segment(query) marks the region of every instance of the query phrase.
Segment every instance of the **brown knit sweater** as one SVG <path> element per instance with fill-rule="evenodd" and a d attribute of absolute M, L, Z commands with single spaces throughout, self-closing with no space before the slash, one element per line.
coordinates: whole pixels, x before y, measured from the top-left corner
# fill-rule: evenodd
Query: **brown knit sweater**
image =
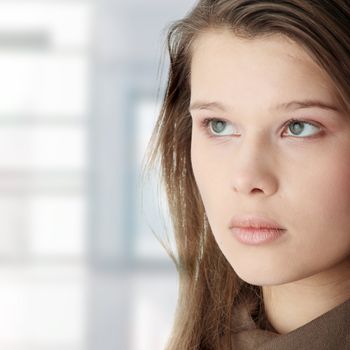
<path fill-rule="evenodd" d="M 242 331 L 238 331 L 235 335 L 235 350 L 330 350 L 350 350 L 350 299 L 339 305 L 304 325 L 286 334 L 281 335 L 276 332 L 271 325 L 267 323 L 264 329 L 259 328 L 248 309 L 243 307 L 239 311 L 239 321 Z"/>

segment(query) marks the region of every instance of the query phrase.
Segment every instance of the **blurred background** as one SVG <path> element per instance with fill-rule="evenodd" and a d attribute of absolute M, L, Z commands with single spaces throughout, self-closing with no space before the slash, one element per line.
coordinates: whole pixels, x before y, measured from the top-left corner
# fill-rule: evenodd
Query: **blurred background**
<path fill-rule="evenodd" d="M 163 350 L 172 325 L 177 297 L 177 277 L 174 265 L 154 235 L 171 234 L 164 197 L 158 186 L 157 171 L 143 184 L 139 178 L 145 149 L 157 117 L 165 87 L 168 59 L 164 51 L 166 28 L 171 22 L 184 16 L 196 1 L 188 0 L 0 0 L 0 210 L 0 350 Z"/>

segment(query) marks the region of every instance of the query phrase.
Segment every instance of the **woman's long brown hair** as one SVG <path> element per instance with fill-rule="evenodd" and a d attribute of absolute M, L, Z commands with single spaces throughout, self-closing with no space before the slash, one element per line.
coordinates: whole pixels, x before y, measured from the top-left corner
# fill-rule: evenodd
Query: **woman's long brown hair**
<path fill-rule="evenodd" d="M 250 311 L 258 327 L 268 329 L 262 301 L 262 286 L 251 285 L 240 279 L 222 253 L 218 246 L 210 229 L 202 201 L 192 172 L 190 155 L 192 122 L 189 115 L 190 87 L 189 78 L 190 74 L 191 52 L 193 43 L 200 34 L 207 30 L 224 28 L 241 38 L 252 40 L 271 35 L 284 35 L 303 47 L 313 59 L 333 81 L 336 94 L 346 113 L 350 112 L 350 0 L 283 0 L 279 1 L 267 0 L 200 0 L 184 18 L 171 24 L 168 32 L 167 39 L 170 62 L 167 85 L 160 113 L 149 144 L 147 161 L 144 170 L 148 171 L 159 161 L 160 173 L 166 196 L 177 250 L 177 256 L 163 244 L 176 266 L 179 278 L 179 294 L 173 327 L 166 350 L 200 350 L 235 349 L 235 334 L 246 326 L 238 320 L 238 308 L 243 305 Z"/>

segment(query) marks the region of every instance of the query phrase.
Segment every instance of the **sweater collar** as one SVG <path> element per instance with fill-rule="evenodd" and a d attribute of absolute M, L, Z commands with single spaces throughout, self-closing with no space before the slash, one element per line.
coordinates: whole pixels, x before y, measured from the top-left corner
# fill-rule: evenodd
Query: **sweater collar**
<path fill-rule="evenodd" d="M 248 310 L 243 307 L 238 311 L 240 315 L 239 319 L 243 326 L 243 330 L 235 333 L 235 349 L 244 350 L 276 350 L 281 349 L 286 350 L 299 349 L 334 349 L 341 350 L 349 349 L 350 339 L 350 298 L 348 300 L 291 332 L 281 335 L 276 332 L 257 328 L 255 323 Z"/>

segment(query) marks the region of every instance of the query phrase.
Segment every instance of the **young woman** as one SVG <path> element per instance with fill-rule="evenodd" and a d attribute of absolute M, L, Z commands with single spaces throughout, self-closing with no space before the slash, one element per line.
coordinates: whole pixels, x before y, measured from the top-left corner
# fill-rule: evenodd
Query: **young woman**
<path fill-rule="evenodd" d="M 186 17 L 171 25 L 168 35 L 170 66 L 168 84 L 159 118 L 154 132 L 149 165 L 154 164 L 159 157 L 177 245 L 177 258 L 169 251 L 178 269 L 180 286 L 176 317 L 167 350 L 261 349 L 350 349 L 350 2 L 346 0 L 279 0 L 200 0 Z"/>

